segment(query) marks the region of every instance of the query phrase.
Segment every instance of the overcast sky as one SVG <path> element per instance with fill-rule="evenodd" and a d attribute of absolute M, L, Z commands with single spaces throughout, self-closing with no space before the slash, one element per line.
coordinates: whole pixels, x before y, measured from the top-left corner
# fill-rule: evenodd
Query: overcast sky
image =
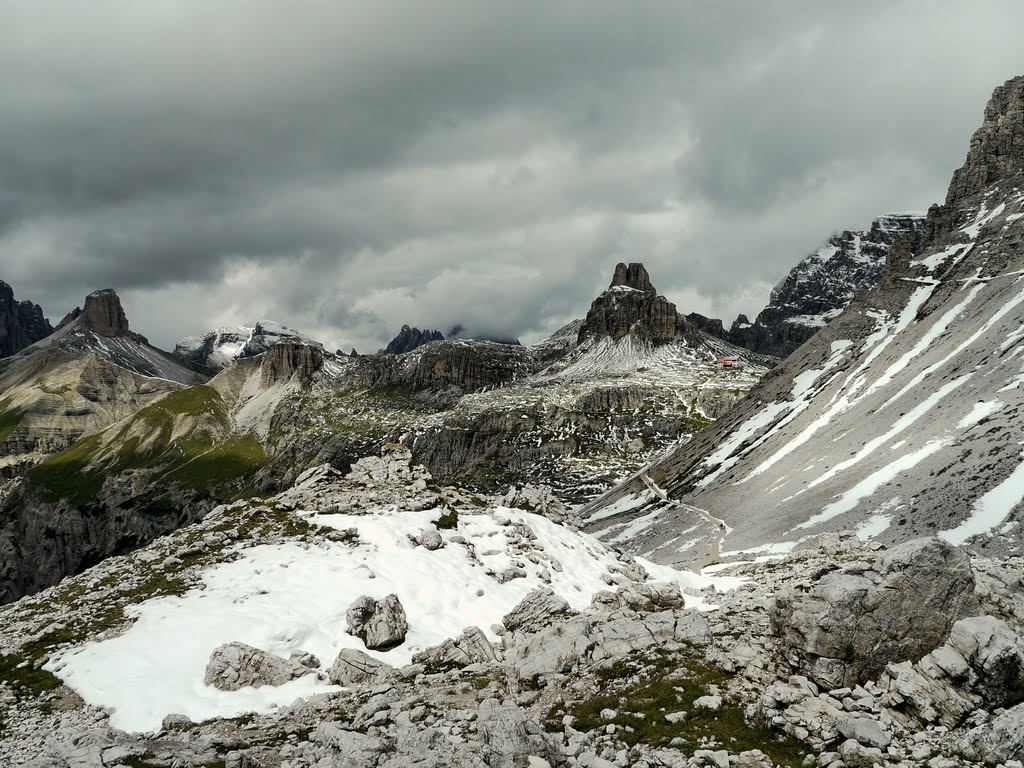
<path fill-rule="evenodd" d="M 0 277 L 57 321 L 93 288 L 116 287 L 134 328 L 161 346 L 220 325 L 276 319 L 335 346 L 374 352 L 404 324 L 537 339 L 585 311 L 620 261 L 644 261 L 657 288 L 680 308 L 730 320 L 740 311 L 755 315 L 786 271 L 836 230 L 862 228 L 883 212 L 920 210 L 941 199 L 994 86 L 1024 71 L 1024 3 L 1014 0 L 631 2 L 595 0 L 436 1 L 102 0 L 0 0 Z"/>

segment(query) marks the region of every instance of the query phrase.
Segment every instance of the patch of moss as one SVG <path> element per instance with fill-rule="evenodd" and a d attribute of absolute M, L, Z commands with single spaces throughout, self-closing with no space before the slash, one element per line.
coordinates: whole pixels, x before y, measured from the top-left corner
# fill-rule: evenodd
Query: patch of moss
<path fill-rule="evenodd" d="M 458 513 L 455 509 L 451 509 L 446 513 L 442 514 L 434 523 L 435 527 L 439 530 L 449 530 L 456 529 L 458 524 Z"/>
<path fill-rule="evenodd" d="M 17 698 L 37 697 L 47 691 L 53 690 L 61 685 L 60 680 L 50 673 L 44 670 L 35 668 L 35 659 L 19 654 L 0 655 L 0 681 L 10 687 Z"/>
<path fill-rule="evenodd" d="M 43 500 L 49 502 L 55 502 L 63 498 L 76 506 L 83 506 L 98 493 L 103 483 L 104 475 L 94 469 L 88 469 L 101 445 L 101 439 L 98 434 L 80 439 L 68 448 L 46 459 L 29 470 L 28 475 L 31 481 L 41 489 Z"/>
<path fill-rule="evenodd" d="M 551 707 L 547 723 L 550 730 L 561 729 L 560 711 L 569 712 L 575 719 L 574 728 L 588 732 L 612 724 L 619 726 L 617 737 L 630 747 L 640 743 L 665 746 L 674 738 L 683 738 L 690 747 L 696 747 L 704 739 L 712 739 L 733 752 L 759 749 L 770 757 L 775 764 L 798 768 L 808 752 L 798 741 L 781 737 L 768 729 L 753 727 L 745 722 L 743 705 L 724 696 L 721 709 L 714 711 L 694 707 L 696 699 L 711 693 L 711 686 L 725 687 L 732 675 L 701 656 L 696 648 L 689 648 L 681 652 L 659 651 L 652 660 L 634 656 L 630 660 L 596 672 L 603 692 L 584 701 Z M 687 717 L 678 723 L 669 723 L 664 716 L 677 711 L 686 711 Z M 612 720 L 601 719 L 600 713 L 606 709 L 617 711 Z"/>

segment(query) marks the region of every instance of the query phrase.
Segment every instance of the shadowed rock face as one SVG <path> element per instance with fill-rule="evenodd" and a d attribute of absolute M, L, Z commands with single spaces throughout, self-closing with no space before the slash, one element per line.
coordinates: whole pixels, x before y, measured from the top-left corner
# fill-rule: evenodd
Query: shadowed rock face
<path fill-rule="evenodd" d="M 721 333 L 711 324 L 718 322 L 700 318 L 698 324 L 707 332 L 758 353 L 787 357 L 841 312 L 853 299 L 856 294 L 875 287 L 882 279 L 890 253 L 901 239 L 908 242 L 911 255 L 916 255 L 922 247 L 925 229 L 925 217 L 911 214 L 892 214 L 878 217 L 867 230 L 844 231 L 831 237 L 820 250 L 802 259 L 773 290 L 768 304 L 752 323 L 741 314 L 728 330 Z"/>
<path fill-rule="evenodd" d="M 131 334 L 127 318 L 122 307 L 118 296 L 113 289 L 104 289 L 92 293 L 86 298 L 82 313 L 85 325 L 101 336 L 110 337 L 127 336 Z"/>
<path fill-rule="evenodd" d="M 261 382 L 264 387 L 268 387 L 278 382 L 290 380 L 296 373 L 304 381 L 308 381 L 323 364 L 323 353 L 321 349 L 299 342 L 285 340 L 275 344 L 267 351 L 261 364 Z"/>
<path fill-rule="evenodd" d="M 20 302 L 16 301 L 12 287 L 5 282 L 0 281 L 0 358 L 8 357 L 53 333 L 53 328 L 43 314 L 42 307 L 27 300 Z"/>
<path fill-rule="evenodd" d="M 403 325 L 398 335 L 383 350 L 385 354 L 401 354 L 409 352 L 429 342 L 443 340 L 445 336 L 438 330 L 422 330 L 407 325 Z"/>
<path fill-rule="evenodd" d="M 648 272 L 642 263 L 617 263 L 610 288 L 623 285 L 652 294 L 657 294 L 656 290 L 651 282 Z"/>
<path fill-rule="evenodd" d="M 112 289 L 107 288 L 96 291 L 87 296 L 82 308 L 76 308 L 66 315 L 57 326 L 57 331 L 80 319 L 80 327 L 85 327 L 102 337 L 130 337 L 145 341 L 143 337 L 132 333 L 117 293 Z"/>
<path fill-rule="evenodd" d="M 654 344 L 663 344 L 685 339 L 697 343 L 698 330 L 679 314 L 674 304 L 662 296 L 658 295 L 643 264 L 637 263 L 626 264 L 618 263 L 610 287 L 594 301 L 579 331 L 578 341 L 582 344 L 585 340 L 605 338 L 618 339 L 630 336 L 646 340 Z"/>
<path fill-rule="evenodd" d="M 963 166 L 954 173 L 946 198 L 946 206 L 954 204 L 985 189 L 991 184 L 1021 173 L 1024 168 L 1024 76 L 1017 76 L 996 89 L 986 107 L 982 126 L 972 136 L 967 157 Z"/>

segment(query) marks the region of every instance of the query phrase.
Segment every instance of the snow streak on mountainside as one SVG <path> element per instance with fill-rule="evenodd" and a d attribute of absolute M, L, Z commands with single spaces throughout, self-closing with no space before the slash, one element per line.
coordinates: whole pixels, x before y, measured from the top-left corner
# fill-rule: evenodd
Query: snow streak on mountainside
<path fill-rule="evenodd" d="M 954 177 L 946 203 L 929 211 L 927 243 L 916 257 L 905 242 L 890 255 L 885 278 L 759 384 L 735 410 L 680 449 L 586 510 L 593 530 L 667 563 L 700 558 L 719 545 L 725 551 L 783 551 L 824 530 L 857 528 L 863 537 L 889 542 L 930 534 L 996 551 L 1017 552 L 1024 541 L 1024 457 L 1019 416 L 1024 399 L 1024 77 L 997 89 L 963 168 Z M 693 535 L 679 535 L 689 525 Z"/>

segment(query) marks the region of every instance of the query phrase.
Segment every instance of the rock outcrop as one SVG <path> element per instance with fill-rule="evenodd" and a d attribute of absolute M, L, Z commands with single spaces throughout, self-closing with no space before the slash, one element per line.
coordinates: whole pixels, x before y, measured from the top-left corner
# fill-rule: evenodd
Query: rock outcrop
<path fill-rule="evenodd" d="M 235 691 L 245 687 L 278 686 L 305 675 L 310 674 L 314 671 L 296 659 L 285 660 L 254 647 L 240 642 L 233 642 L 218 647 L 212 654 L 204 675 L 204 684 L 225 691 Z"/>
<path fill-rule="evenodd" d="M 945 203 L 947 207 L 953 207 L 997 182 L 1019 177 L 1024 169 L 1024 76 L 1017 76 L 995 89 L 985 109 L 982 125 L 972 136 L 967 157 L 963 166 L 955 172 L 948 190 Z"/>
<path fill-rule="evenodd" d="M 595 299 L 578 333 L 578 343 L 606 338 L 617 340 L 626 337 L 635 337 L 656 345 L 686 340 L 696 345 L 699 341 L 699 331 L 677 312 L 675 305 L 657 293 L 642 263 L 619 263 L 616 267 L 612 282 L 607 290 Z"/>
<path fill-rule="evenodd" d="M 48 320 L 44 317 L 42 307 L 27 300 L 15 301 L 13 288 L 5 282 L 0 281 L 0 358 L 8 357 L 51 334 L 53 329 Z"/>
<path fill-rule="evenodd" d="M 407 325 L 403 325 L 400 331 L 382 351 L 385 354 L 403 354 L 411 351 L 430 342 L 444 340 L 444 336 L 440 331 L 427 329 L 423 330 Z"/>
<path fill-rule="evenodd" d="M 609 287 L 625 286 L 651 294 L 656 295 L 657 291 L 651 282 L 648 272 L 642 263 L 633 263 L 627 264 L 619 262 L 616 266 L 611 283 Z"/>
<path fill-rule="evenodd" d="M 403 644 L 408 628 L 408 624 L 405 611 L 397 595 L 391 593 L 379 601 L 369 596 L 362 596 L 356 599 L 346 611 L 347 633 L 360 638 L 369 650 L 388 650 Z"/>
<path fill-rule="evenodd" d="M 145 338 L 132 333 L 118 295 L 114 289 L 108 288 L 92 292 L 86 298 L 82 308 L 77 308 L 64 317 L 58 325 L 57 330 L 64 328 L 77 320 L 80 327 L 93 331 L 96 335 L 109 338 L 118 337 L 132 337 L 145 343 Z"/>
<path fill-rule="evenodd" d="M 772 626 L 790 663 L 801 673 L 827 689 L 856 685 L 878 676 L 888 663 L 918 660 L 945 641 L 956 621 L 970 614 L 976 604 L 974 593 L 975 580 L 968 554 L 937 538 L 911 541 L 879 556 L 872 565 L 856 564 L 822 576 L 808 590 L 790 589 L 778 594 L 771 614 Z"/>
<path fill-rule="evenodd" d="M 301 382 L 308 383 L 323 364 L 324 358 L 322 349 L 297 340 L 287 339 L 276 343 L 265 353 L 261 363 L 261 385 L 266 388 L 281 382 L 286 382 L 297 376 Z"/>
<path fill-rule="evenodd" d="M 342 649 L 327 674 L 330 681 L 335 684 L 345 686 L 380 683 L 395 676 L 397 672 L 394 668 L 387 664 L 371 657 L 367 654 L 356 649 Z"/>
<path fill-rule="evenodd" d="M 467 627 L 458 638 L 450 638 L 441 644 L 416 654 L 413 658 L 414 663 L 425 664 L 428 668 L 439 669 L 467 666 L 471 664 L 484 664 L 502 661 L 502 654 L 487 638 L 483 631 L 477 627 Z"/>
<path fill-rule="evenodd" d="M 508 631 L 516 631 L 522 629 L 536 631 L 548 624 L 563 617 L 571 612 L 569 604 L 548 587 L 531 591 L 507 614 L 503 618 L 503 624 Z"/>

